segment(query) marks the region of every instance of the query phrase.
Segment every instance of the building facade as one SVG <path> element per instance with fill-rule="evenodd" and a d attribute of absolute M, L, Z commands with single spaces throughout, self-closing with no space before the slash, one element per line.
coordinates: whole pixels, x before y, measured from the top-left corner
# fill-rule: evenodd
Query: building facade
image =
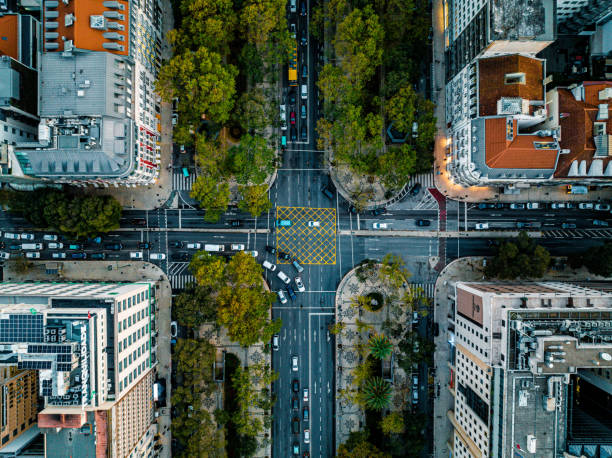
<path fill-rule="evenodd" d="M 154 337 L 155 284 L 150 282 L 123 284 L 85 283 L 7 283 L 0 283 L 0 367 L 5 367 L 37 371 L 39 381 L 38 388 L 44 408 L 38 415 L 38 427 L 46 433 L 57 432 L 47 439 L 57 445 L 58 456 L 65 452 L 60 445 L 70 436 L 70 429 L 79 428 L 88 447 L 94 447 L 96 456 L 103 452 L 114 451 L 110 456 L 130 456 L 133 450 L 147 449 L 151 446 L 155 427 L 153 423 L 153 369 L 156 363 Z"/>
<path fill-rule="evenodd" d="M 584 451 L 587 456 L 603 456 L 612 450 L 612 427 L 605 419 L 612 407 L 596 408 L 602 396 L 596 392 L 600 389 L 587 381 L 581 374 L 609 373 L 612 369 L 612 284 L 574 284 L 550 282 L 534 283 L 459 283 L 455 285 L 455 311 L 451 326 L 451 383 L 449 388 L 454 397 L 454 405 L 447 415 L 453 426 L 453 435 L 450 442 L 454 457 L 539 457 L 580 456 Z M 584 428 L 588 421 L 594 423 L 601 417 L 602 425 Z M 603 392 L 604 397 L 612 395 L 612 390 Z M 602 455 L 589 454 L 591 449 Z"/>
<path fill-rule="evenodd" d="M 40 122 L 37 141 L 22 142 L 15 145 L 15 155 L 18 165 L 17 174 L 53 182 L 97 187 L 146 185 L 154 182 L 159 173 L 160 151 L 160 102 L 154 91 L 154 84 L 160 65 L 161 41 L 161 9 L 158 1 L 116 0 L 101 2 L 93 0 L 44 1 L 44 51 L 41 68 Z"/>
<path fill-rule="evenodd" d="M 2 454 L 2 448 L 10 444 L 23 433 L 36 426 L 38 410 L 38 375 L 36 371 L 30 370 L 19 370 L 14 367 L 5 367 L 0 369 L 0 454 Z"/>

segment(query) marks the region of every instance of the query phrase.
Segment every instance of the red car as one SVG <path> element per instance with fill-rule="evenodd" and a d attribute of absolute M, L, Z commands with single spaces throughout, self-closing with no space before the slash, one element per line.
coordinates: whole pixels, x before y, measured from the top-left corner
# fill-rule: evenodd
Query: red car
<path fill-rule="evenodd" d="M 293 111 L 291 111 L 290 114 L 290 123 L 293 125 L 297 124 L 296 123 L 296 113 Z"/>

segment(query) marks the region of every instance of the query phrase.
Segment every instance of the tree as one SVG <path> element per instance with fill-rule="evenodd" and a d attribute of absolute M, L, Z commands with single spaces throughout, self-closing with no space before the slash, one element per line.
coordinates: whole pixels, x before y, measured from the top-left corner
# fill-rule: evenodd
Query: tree
<path fill-rule="evenodd" d="M 336 335 L 341 334 L 344 329 L 345 329 L 346 325 L 344 322 L 335 322 L 337 323 L 330 324 L 328 328 L 330 333 L 334 335 Z"/>
<path fill-rule="evenodd" d="M 387 116 L 389 123 L 393 123 L 393 128 L 403 134 L 407 134 L 412 131 L 412 127 L 417 109 L 417 102 L 418 96 L 413 89 L 411 84 L 409 84 L 399 89 L 397 93 L 388 100 L 386 107 Z"/>
<path fill-rule="evenodd" d="M 213 363 L 215 359 L 215 347 L 205 340 L 185 339 L 178 339 L 175 346 L 174 355 L 177 362 L 177 371 L 182 374 L 185 381 L 184 386 L 200 386 L 206 391 L 210 391 L 210 388 L 213 384 L 212 377 Z"/>
<path fill-rule="evenodd" d="M 205 134 L 196 133 L 195 138 L 195 160 L 197 165 L 201 168 L 204 175 L 214 178 L 225 177 L 229 172 L 226 168 L 227 157 L 228 153 L 225 144 L 217 140 L 210 141 Z"/>
<path fill-rule="evenodd" d="M 390 455 L 381 451 L 375 446 L 369 442 L 369 433 L 365 430 L 360 431 L 351 432 L 347 441 L 339 446 L 337 452 L 337 458 L 390 458 Z"/>
<path fill-rule="evenodd" d="M 612 276 L 612 242 L 607 242 L 602 245 L 596 247 L 592 247 L 581 253 L 572 255 L 568 258 L 570 266 L 573 268 L 578 268 L 584 265 L 591 273 L 606 277 Z"/>
<path fill-rule="evenodd" d="M 393 344 L 391 342 L 387 337 L 382 334 L 375 334 L 370 338 L 368 343 L 371 355 L 380 360 L 387 358 L 391 353 L 393 348 Z"/>
<path fill-rule="evenodd" d="M 240 144 L 230 148 L 228 159 L 230 165 L 230 169 L 240 184 L 262 184 L 268 175 L 274 171 L 275 159 L 275 152 L 268 146 L 265 138 L 260 136 L 253 136 L 246 134 L 241 139 Z"/>
<path fill-rule="evenodd" d="M 175 97 L 180 97 L 178 105 L 179 122 L 199 126 L 202 116 L 221 124 L 229 120 L 229 114 L 234 105 L 235 81 L 238 71 L 233 65 L 224 65 L 219 54 L 203 46 L 192 52 L 177 54 L 161 67 L 156 84 L 156 90 L 164 101 L 169 102 Z"/>
<path fill-rule="evenodd" d="M 417 158 L 417 153 L 414 147 L 407 143 L 401 145 L 388 147 L 386 152 L 381 153 L 377 159 L 377 173 L 384 186 L 390 189 L 399 189 L 405 185 L 409 180 L 411 175 L 416 172 Z"/>
<path fill-rule="evenodd" d="M 172 419 L 172 435 L 180 441 L 182 451 L 177 455 L 181 457 L 216 458 L 224 458 L 226 454 L 224 449 L 226 444 L 223 438 L 222 430 L 218 430 L 216 424 L 208 411 L 194 407 L 194 410 L 185 412 Z"/>
<path fill-rule="evenodd" d="M 379 270 L 379 277 L 380 281 L 389 286 L 397 289 L 403 286 L 406 281 L 411 275 L 409 271 L 405 267 L 405 263 L 400 256 L 389 253 L 390 254 L 385 255 L 382 261 L 382 264 Z"/>
<path fill-rule="evenodd" d="M 401 434 L 404 432 L 405 428 L 403 416 L 398 412 L 391 412 L 391 413 L 383 417 L 380 424 L 380 428 L 385 435 L 397 434 Z"/>
<path fill-rule="evenodd" d="M 370 379 L 366 380 L 362 388 L 362 390 L 359 396 L 359 401 L 367 408 L 374 410 L 381 410 L 385 408 L 390 404 L 392 392 L 390 383 L 379 377 L 371 377 Z"/>
<path fill-rule="evenodd" d="M 232 116 L 234 120 L 242 126 L 248 133 L 257 132 L 261 133 L 272 121 L 272 111 L 278 113 L 278 106 L 275 104 L 270 104 L 264 93 L 263 88 L 255 87 L 249 91 L 242 94 L 239 98 Z M 256 137 L 261 149 L 267 147 L 264 137 Z M 244 136 L 241 140 L 241 145 L 246 140 L 255 143 L 249 136 Z M 255 146 L 248 145 L 244 145 L 253 149 Z"/>
<path fill-rule="evenodd" d="M 210 175 L 201 175 L 195 180 L 190 193 L 191 197 L 199 201 L 201 206 L 205 209 L 205 214 L 204 219 L 209 222 L 214 222 L 218 221 L 222 213 L 226 210 L 230 200 L 230 193 L 228 183 L 218 181 L 218 179 Z"/>
<path fill-rule="evenodd" d="M 223 257 L 212 255 L 205 251 L 198 251 L 191 259 L 189 266 L 189 270 L 195 277 L 198 285 L 205 288 L 216 289 L 222 285 L 225 277 L 225 262 Z"/>
<path fill-rule="evenodd" d="M 278 28 L 284 18 L 285 6 L 284 0 L 247 0 L 242 9 L 240 16 L 240 21 L 241 29 L 244 31 L 246 40 L 260 48 L 269 40 L 269 36 L 272 31 Z"/>
<path fill-rule="evenodd" d="M 238 62 L 242 73 L 247 79 L 250 86 L 253 86 L 259 83 L 263 82 L 263 62 L 260 54 L 255 45 L 247 43 L 243 46 L 238 58 Z"/>
<path fill-rule="evenodd" d="M 216 317 L 216 304 L 210 293 L 210 289 L 191 283 L 174 299 L 172 306 L 172 311 L 175 318 L 180 325 L 195 328 L 207 322 L 214 321 Z"/>
<path fill-rule="evenodd" d="M 352 374 L 354 378 L 353 385 L 360 387 L 369 379 L 373 376 L 374 365 L 371 358 L 365 358 L 362 363 L 359 364 L 353 369 Z"/>
<path fill-rule="evenodd" d="M 238 206 L 241 210 L 249 212 L 253 217 L 257 217 L 271 208 L 271 203 L 268 196 L 268 187 L 265 183 L 260 185 L 246 186 L 240 186 L 240 191 L 243 198 L 239 203 Z"/>
<path fill-rule="evenodd" d="M 503 242 L 498 248 L 497 253 L 487 265 L 485 269 L 485 273 L 487 277 L 496 277 L 502 279 L 514 279 L 519 277 L 526 278 L 541 278 L 548 269 L 550 262 L 550 255 L 548 251 L 541 246 L 536 244 L 534 240 L 529 238 L 526 232 L 521 231 L 517 238 Z"/>

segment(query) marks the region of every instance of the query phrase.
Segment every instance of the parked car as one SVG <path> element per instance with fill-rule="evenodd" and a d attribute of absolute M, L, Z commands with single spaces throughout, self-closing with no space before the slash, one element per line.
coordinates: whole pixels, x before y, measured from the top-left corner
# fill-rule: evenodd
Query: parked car
<path fill-rule="evenodd" d="M 87 258 L 87 254 L 83 252 L 78 252 L 74 253 L 71 253 L 71 258 L 74 259 L 85 259 Z"/>
<path fill-rule="evenodd" d="M 170 246 L 174 248 L 182 248 L 183 246 L 183 242 L 179 241 L 172 241 L 174 242 L 170 242 Z"/>
<path fill-rule="evenodd" d="M 292 430 L 293 434 L 299 434 L 300 428 L 299 423 L 299 419 L 298 417 L 294 417 L 292 421 Z"/>
<path fill-rule="evenodd" d="M 275 254 L 276 252 L 276 248 L 275 248 L 271 246 L 267 245 L 265 248 L 267 252 L 271 254 Z"/>
<path fill-rule="evenodd" d="M 480 203 L 479 205 L 478 203 L 478 208 L 481 209 L 490 209 L 495 208 L 495 204 L 491 203 Z"/>
<path fill-rule="evenodd" d="M 373 224 L 373 229 L 387 229 L 388 227 L 387 223 L 382 223 L 376 222 L 374 223 Z"/>
<path fill-rule="evenodd" d="M 309 420 L 309 409 L 306 405 L 306 407 L 304 407 L 302 412 L 303 412 L 302 418 L 304 422 L 308 422 Z"/>
<path fill-rule="evenodd" d="M 304 442 L 305 444 L 309 444 L 310 442 L 310 431 L 307 429 L 305 429 L 303 433 L 304 433 Z"/>
<path fill-rule="evenodd" d="M 303 391 L 303 402 L 309 402 L 309 390 L 308 388 L 304 388 Z"/>
<path fill-rule="evenodd" d="M 50 242 L 52 243 L 48 243 L 48 249 L 62 249 L 64 245 L 62 244 L 64 243 Z"/>
<path fill-rule="evenodd" d="M 297 271 L 298 273 L 302 273 L 304 270 L 304 269 L 295 259 L 294 261 L 293 259 L 292 264 Z"/>
<path fill-rule="evenodd" d="M 320 227 L 320 222 L 318 221 L 308 221 L 307 225 L 309 226 L 307 227 Z"/>
<path fill-rule="evenodd" d="M 280 271 L 278 271 L 277 275 L 279 279 L 285 283 L 285 284 L 289 284 L 291 280 L 290 279 L 284 272 Z"/>
<path fill-rule="evenodd" d="M 202 248 L 202 244 L 198 242 L 190 242 L 192 243 L 187 243 L 186 248 L 189 249 L 194 249 L 199 250 Z"/>
<path fill-rule="evenodd" d="M 253 250 L 251 251 L 245 251 L 245 253 L 249 254 L 254 257 L 257 258 L 258 256 L 258 252 L 257 250 Z"/>
<path fill-rule="evenodd" d="M 565 203 L 552 203 L 550 206 L 551 209 L 564 209 L 566 207 Z"/>
<path fill-rule="evenodd" d="M 525 209 L 525 204 L 523 203 L 512 203 L 509 208 L 515 210 L 520 210 Z"/>
<path fill-rule="evenodd" d="M 280 251 L 278 251 L 277 255 L 279 259 L 284 260 L 289 260 L 291 259 L 290 255 L 284 252 Z"/>
<path fill-rule="evenodd" d="M 416 226 L 421 227 L 429 226 L 431 225 L 431 221 L 429 220 L 423 219 L 419 219 L 415 221 Z"/>
<path fill-rule="evenodd" d="M 19 234 L 7 232 L 4 233 L 4 238 L 14 240 L 20 239 Z"/>
<path fill-rule="evenodd" d="M 299 381 L 298 379 L 294 379 L 292 382 L 292 391 L 296 393 L 300 392 L 299 391 Z"/>
<path fill-rule="evenodd" d="M 291 402 L 291 406 L 292 410 L 298 410 L 299 408 L 299 399 L 297 396 L 293 396 Z"/>
<path fill-rule="evenodd" d="M 295 111 L 291 111 L 290 114 L 290 123 L 291 125 L 295 125 L 296 123 L 296 115 Z"/>
<path fill-rule="evenodd" d="M 290 129 L 290 140 L 293 141 L 297 141 L 297 131 L 294 125 Z"/>
<path fill-rule="evenodd" d="M 166 259 L 166 254 L 162 253 L 151 253 L 149 257 L 150 260 L 162 260 Z"/>
<path fill-rule="evenodd" d="M 306 64 L 303 64 L 302 67 L 302 79 L 306 79 L 308 76 L 308 68 Z"/>
<path fill-rule="evenodd" d="M 301 134 L 300 132 L 301 138 L 301 140 L 307 140 L 307 129 L 306 125 L 302 125 L 301 130 Z"/>
<path fill-rule="evenodd" d="M 576 228 L 576 224 L 572 223 L 562 223 L 561 227 L 564 229 L 574 229 Z"/>
<path fill-rule="evenodd" d="M 245 245 L 243 244 L 231 244 L 231 250 L 236 251 L 244 251 L 245 249 Z"/>
<path fill-rule="evenodd" d="M 332 189 L 329 185 L 324 187 L 321 190 L 322 192 L 327 198 L 332 199 L 333 199 L 333 191 Z"/>
<path fill-rule="evenodd" d="M 281 303 L 282 304 L 288 303 L 287 302 L 288 300 L 285 294 L 282 290 L 279 290 L 277 293 L 278 296 Z"/>
<path fill-rule="evenodd" d="M 301 279 L 301 277 L 295 277 L 294 282 L 295 280 L 296 286 L 299 292 L 303 292 L 305 291 L 305 287 Z"/>
<path fill-rule="evenodd" d="M 419 183 L 415 183 L 411 188 L 409 191 L 409 194 L 414 197 L 414 196 L 418 195 L 422 188 L 422 185 Z"/>
<path fill-rule="evenodd" d="M 418 394 L 418 390 L 414 390 L 413 388 L 412 395 L 412 403 L 413 405 L 417 405 L 418 403 L 418 398 L 419 398 Z"/>
<path fill-rule="evenodd" d="M 130 252 L 130 259 L 143 259 L 143 253 L 141 252 Z"/>
<path fill-rule="evenodd" d="M 293 355 L 291 359 L 292 370 L 293 372 L 297 372 L 298 370 L 298 357 L 297 355 Z"/>
<path fill-rule="evenodd" d="M 606 221 L 594 219 L 592 223 L 595 226 L 600 226 L 605 227 L 609 226 L 609 223 Z"/>
<path fill-rule="evenodd" d="M 10 257 L 10 253 L 6 252 L 0 252 L 0 259 L 9 259 Z"/>
<path fill-rule="evenodd" d="M 171 321 L 170 325 L 171 335 L 174 338 L 176 338 L 178 334 L 178 326 L 176 321 Z"/>
<path fill-rule="evenodd" d="M 95 259 L 102 260 L 106 258 L 106 254 L 104 253 L 95 253 L 91 254 L 91 259 Z"/>
<path fill-rule="evenodd" d="M 300 111 L 300 115 L 301 119 L 306 119 L 307 115 L 306 105 L 302 103 Z"/>
<path fill-rule="evenodd" d="M 139 242 L 138 244 L 138 248 L 141 249 L 150 249 L 152 248 L 152 244 L 149 242 Z"/>
<path fill-rule="evenodd" d="M 26 258 L 40 258 L 40 252 L 27 252 L 26 254 Z"/>
<path fill-rule="evenodd" d="M 539 209 L 539 203 L 538 203 L 531 202 L 526 204 L 526 208 L 531 210 L 532 209 Z"/>
<path fill-rule="evenodd" d="M 34 240 L 35 237 L 34 234 L 30 233 L 21 233 L 20 235 L 20 239 L 25 240 Z"/>
<path fill-rule="evenodd" d="M 599 203 L 595 205 L 594 208 L 597 211 L 609 211 L 611 207 L 610 206 L 609 204 L 603 204 Z"/>
<path fill-rule="evenodd" d="M 43 240 L 46 241 L 51 241 L 53 242 L 58 240 L 58 236 L 53 234 L 46 234 L 44 235 L 43 236 Z"/>
<path fill-rule="evenodd" d="M 279 345 L 280 339 L 278 334 L 274 334 L 272 340 L 272 346 L 273 350 L 278 351 L 279 349 Z"/>
<path fill-rule="evenodd" d="M 294 290 L 293 289 L 290 285 L 287 285 L 286 288 L 287 292 L 289 296 L 292 301 L 296 299 L 296 295 Z"/>
<path fill-rule="evenodd" d="M 487 223 L 478 223 L 475 225 L 475 229 L 478 230 L 485 230 L 489 229 L 489 224 Z"/>
<path fill-rule="evenodd" d="M 104 244 L 104 248 L 108 250 L 112 250 L 117 251 L 121 250 L 123 247 L 121 243 L 107 243 L 109 244 Z"/>
<path fill-rule="evenodd" d="M 293 456 L 299 456 L 300 448 L 299 442 L 293 442 L 292 447 L 292 452 Z"/>
<path fill-rule="evenodd" d="M 277 265 L 273 264 L 266 260 L 264 260 L 262 264 L 264 268 L 273 272 L 275 271 L 277 267 L 275 266 Z"/>
<path fill-rule="evenodd" d="M 375 209 L 371 211 L 371 214 L 374 216 L 378 216 L 386 213 L 386 208 L 382 207 Z"/>
<path fill-rule="evenodd" d="M 290 227 L 292 224 L 291 220 L 284 220 L 278 219 L 280 220 L 277 220 L 275 225 L 278 227 Z"/>
<path fill-rule="evenodd" d="M 21 250 L 21 244 L 9 244 L 8 248 L 10 249 L 8 250 Z"/>
<path fill-rule="evenodd" d="M 594 208 L 594 204 L 589 202 L 585 203 L 580 203 L 578 204 L 578 208 L 584 210 L 591 210 Z"/>

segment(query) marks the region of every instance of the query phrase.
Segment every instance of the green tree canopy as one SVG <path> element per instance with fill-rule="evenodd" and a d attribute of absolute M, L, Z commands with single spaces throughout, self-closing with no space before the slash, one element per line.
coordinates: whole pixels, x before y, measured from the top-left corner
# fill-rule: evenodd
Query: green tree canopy
<path fill-rule="evenodd" d="M 546 249 L 539 245 L 522 230 L 517 238 L 505 241 L 498 247 L 496 254 L 488 263 L 485 269 L 485 273 L 487 277 L 496 277 L 501 279 L 532 278 L 540 278 L 547 272 L 550 262 L 550 254 Z"/>
<path fill-rule="evenodd" d="M 595 247 L 589 248 L 583 252 L 569 256 L 569 263 L 572 268 L 578 268 L 584 265 L 591 273 L 606 277 L 612 276 L 612 242 L 606 242 L 605 244 Z"/>
<path fill-rule="evenodd" d="M 275 161 L 275 152 L 269 147 L 265 138 L 260 136 L 253 136 L 246 134 L 241 139 L 239 144 L 230 148 L 228 154 L 229 167 L 239 184 L 262 184 L 267 176 L 274 171 Z"/>
<path fill-rule="evenodd" d="M 218 221 L 222 213 L 226 210 L 230 200 L 229 184 L 225 182 L 220 182 L 215 177 L 208 175 L 197 176 L 190 193 L 191 197 L 199 201 L 201 206 L 205 209 L 205 214 L 204 219 L 209 222 L 214 222 Z"/>
<path fill-rule="evenodd" d="M 403 285 L 411 275 L 409 271 L 405 267 L 405 263 L 400 256 L 389 253 L 383 258 L 379 271 L 379 280 L 385 284 L 397 289 Z"/>
<path fill-rule="evenodd" d="M 270 100 L 266 96 L 263 89 L 256 87 L 242 94 L 237 101 L 233 116 L 234 120 L 240 124 L 247 132 L 251 133 L 255 132 L 260 133 L 271 124 L 274 114 L 278 114 L 278 106 L 275 104 L 270 104 Z M 241 145 L 244 140 L 250 141 L 251 139 L 246 136 L 241 139 Z M 265 140 L 261 137 L 254 137 L 263 139 L 263 146 L 265 147 Z"/>
<path fill-rule="evenodd" d="M 214 290 L 218 289 L 223 283 L 225 279 L 225 272 L 226 264 L 224 258 L 212 255 L 205 251 L 198 251 L 191 259 L 189 266 L 189 269 L 196 279 L 197 284 L 202 287 Z"/>
<path fill-rule="evenodd" d="M 268 187 L 266 184 L 247 186 L 240 186 L 240 191 L 243 198 L 237 206 L 243 211 L 249 212 L 253 217 L 257 217 L 271 208 L 271 203 L 268 194 Z"/>
<path fill-rule="evenodd" d="M 194 328 L 199 326 L 204 323 L 216 320 L 216 303 L 211 296 L 210 289 L 191 283 L 173 300 L 172 309 L 173 315 L 180 325 Z"/>
<path fill-rule="evenodd" d="M 285 12 L 286 4 L 285 0 L 246 0 L 243 5 L 240 15 L 240 23 L 241 29 L 245 34 L 245 39 L 250 43 L 254 44 L 259 48 L 268 42 L 272 31 L 277 30 L 281 24 L 286 28 Z"/>
<path fill-rule="evenodd" d="M 381 360 L 387 358 L 391 353 L 393 349 L 393 345 L 387 337 L 382 334 L 375 334 L 371 336 L 368 342 L 368 346 L 370 351 L 370 354 L 374 357 Z"/>
<path fill-rule="evenodd" d="M 351 432 L 347 441 L 339 446 L 337 452 L 337 458 L 391 458 L 391 455 L 381 451 L 374 445 L 369 442 L 369 433 L 366 431 L 358 431 L 356 432 Z"/>
<path fill-rule="evenodd" d="M 394 411 L 383 417 L 380 425 L 382 432 L 386 435 L 396 434 L 400 434 L 404 432 L 405 428 L 404 419 L 400 412 Z"/>
<path fill-rule="evenodd" d="M 371 377 L 370 379 L 366 380 L 361 388 L 358 398 L 359 402 L 363 404 L 367 408 L 373 410 L 381 410 L 389 406 L 391 399 L 392 391 L 390 383 L 379 377 Z"/>
<path fill-rule="evenodd" d="M 175 97 L 179 97 L 178 110 L 180 124 L 191 124 L 198 127 L 203 116 L 220 124 L 227 121 L 234 104 L 235 86 L 235 79 L 238 73 L 237 69 L 231 65 L 224 65 L 219 54 L 202 46 L 193 52 L 177 54 L 161 68 L 156 85 L 156 90 L 164 101 L 169 102 Z"/>

